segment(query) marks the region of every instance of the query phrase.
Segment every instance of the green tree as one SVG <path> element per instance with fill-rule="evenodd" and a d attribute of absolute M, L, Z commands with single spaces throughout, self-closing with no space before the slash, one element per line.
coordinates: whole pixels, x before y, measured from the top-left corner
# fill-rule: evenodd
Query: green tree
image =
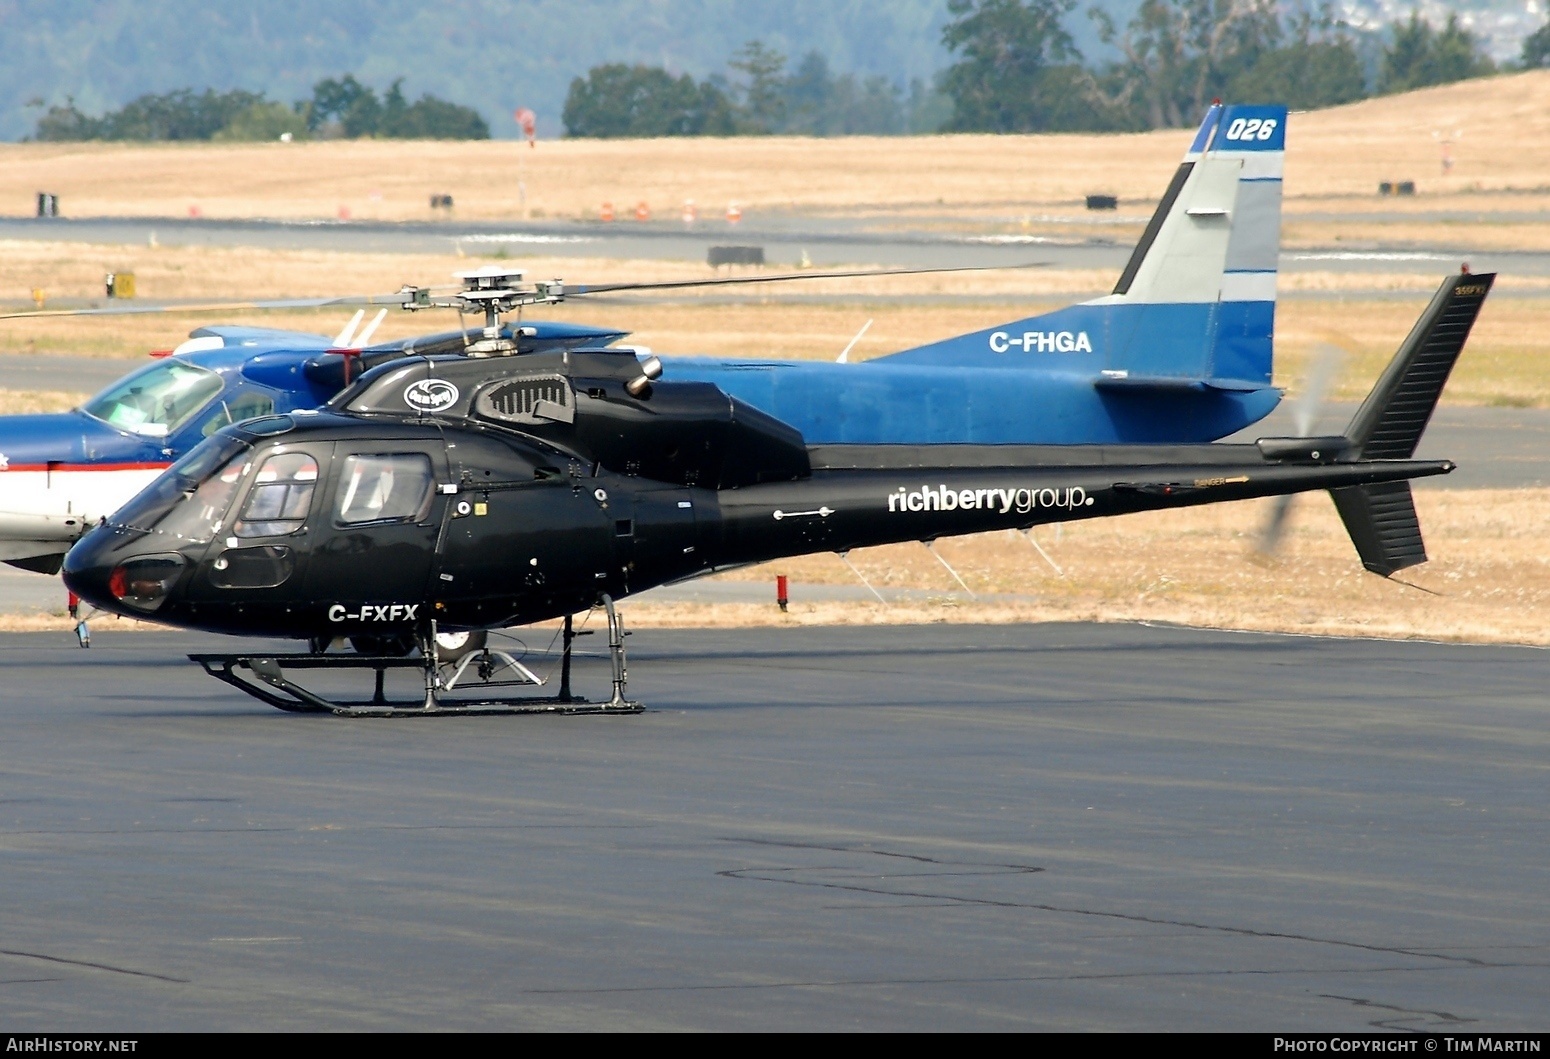
<path fill-rule="evenodd" d="M 1283 34 L 1275 0 L 1144 0 L 1122 35 L 1117 32 L 1111 19 L 1095 11 L 1101 39 L 1118 47 L 1124 58 L 1106 72 L 1102 102 L 1116 109 L 1128 110 L 1133 121 L 1142 128 L 1181 127 L 1197 122 L 1212 98 L 1224 96 L 1232 80 L 1258 63 L 1263 56 L 1277 49 Z"/>
<path fill-rule="evenodd" d="M 1343 25 L 1327 17 L 1316 19 L 1306 10 L 1294 20 L 1285 43 L 1261 52 L 1255 61 L 1230 77 L 1223 98 L 1246 103 L 1282 103 L 1294 109 L 1310 109 L 1338 105 L 1363 98 L 1366 94 L 1364 61 Z"/>
<path fill-rule="evenodd" d="M 910 84 L 908 98 L 904 103 L 906 132 L 913 134 L 922 134 L 940 132 L 952 118 L 952 102 L 935 84 L 929 84 L 921 78 L 914 78 Z"/>
<path fill-rule="evenodd" d="M 783 130 L 797 134 L 824 135 L 827 114 L 833 105 L 836 88 L 835 81 L 827 59 L 815 49 L 806 55 L 796 69 L 785 81 L 784 89 L 786 117 Z"/>
<path fill-rule="evenodd" d="M 229 123 L 211 138 L 218 141 L 241 141 L 258 142 L 278 140 L 284 133 L 290 133 L 294 140 L 305 139 L 309 133 L 306 116 L 295 108 L 275 101 L 254 104 L 235 115 Z"/>
<path fill-rule="evenodd" d="M 35 138 L 51 140 L 273 140 L 288 132 L 297 139 L 315 131 L 349 136 L 382 135 L 403 138 L 467 139 L 489 138 L 489 127 L 477 111 L 428 95 L 411 104 L 403 97 L 401 78 L 393 83 L 385 102 L 350 74 L 341 79 L 329 79 L 315 84 L 312 99 L 290 106 L 266 99 L 262 94 L 242 91 L 196 93 L 189 89 L 139 97 L 119 110 L 95 119 L 83 114 L 69 98 L 64 106 L 53 106 L 39 118 Z"/>
<path fill-rule="evenodd" d="M 1379 92 L 1388 94 L 1448 83 L 1486 75 L 1495 71 L 1494 63 L 1481 50 L 1473 34 L 1458 23 L 1457 15 L 1450 15 L 1443 29 L 1438 32 L 1414 11 L 1408 23 L 1395 23 L 1392 28 L 1393 40 L 1383 54 L 1380 66 Z"/>
<path fill-rule="evenodd" d="M 200 94 L 184 89 L 160 95 L 149 94 L 138 97 L 118 111 L 104 116 L 102 138 L 112 140 L 169 141 L 191 141 L 208 140 L 225 127 L 240 113 L 257 104 L 265 102 L 263 95 L 239 90 L 220 94 L 210 89 Z"/>
<path fill-rule="evenodd" d="M 308 118 L 309 128 L 314 132 L 322 131 L 329 123 L 335 123 L 338 133 L 350 138 L 372 135 L 378 131 L 382 115 L 382 105 L 373 89 L 360 83 L 351 73 L 339 79 L 330 78 L 315 83 Z"/>
<path fill-rule="evenodd" d="M 906 121 L 900 88 L 879 74 L 860 81 L 853 74 L 833 75 L 825 56 L 815 51 L 809 53 L 784 83 L 786 119 L 778 131 L 803 135 L 827 136 L 840 135 L 891 135 L 905 131 Z"/>
<path fill-rule="evenodd" d="M 410 104 L 402 92 L 403 77 L 393 81 L 383 99 L 377 133 L 383 137 L 401 139 L 466 140 L 490 139 L 489 126 L 477 111 L 427 94 Z"/>
<path fill-rule="evenodd" d="M 728 65 L 742 74 L 745 80 L 740 89 L 737 113 L 739 131 L 754 134 L 768 134 L 784 129 L 786 118 L 787 79 L 784 75 L 786 57 L 756 39 L 746 43 Z"/>
<path fill-rule="evenodd" d="M 35 135 L 38 140 L 85 140 L 186 141 L 209 140 L 245 111 L 267 103 L 263 95 L 239 90 L 223 93 L 207 90 L 201 94 L 183 88 L 170 93 L 141 95 L 119 110 L 94 119 L 80 112 L 70 98 L 64 106 L 52 106 L 39 120 Z"/>
<path fill-rule="evenodd" d="M 1070 88 L 1075 67 L 1080 56 L 1062 23 L 1076 0 L 949 0 L 948 11 L 955 18 L 942 29 L 943 44 L 960 58 L 940 75 L 939 89 L 952 100 L 953 113 L 945 128 L 954 131 L 1026 132 L 1065 127 L 1073 119 L 1059 93 Z"/>
<path fill-rule="evenodd" d="M 32 138 L 39 141 L 74 142 L 101 139 L 103 126 L 101 119 L 92 118 L 80 111 L 75 105 L 73 97 L 68 97 L 64 105 L 53 105 L 39 118 Z"/>
<path fill-rule="evenodd" d="M 688 74 L 675 78 L 660 68 L 618 63 L 593 67 L 585 78 L 573 78 L 561 117 L 568 136 L 605 138 L 710 135 L 727 135 L 734 131 L 731 105 L 725 94 L 711 84 L 696 84 Z"/>
<path fill-rule="evenodd" d="M 1532 69 L 1550 67 L 1550 21 L 1524 39 L 1520 61 L 1523 68 Z"/>

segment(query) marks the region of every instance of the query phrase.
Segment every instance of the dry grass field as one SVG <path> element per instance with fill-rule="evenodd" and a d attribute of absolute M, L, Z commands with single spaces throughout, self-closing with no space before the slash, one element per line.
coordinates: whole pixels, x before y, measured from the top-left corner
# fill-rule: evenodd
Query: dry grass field
<path fill-rule="evenodd" d="M 1088 192 L 1111 192 L 1132 205 L 1155 201 L 1183 149 L 1184 133 L 1168 130 L 1142 134 L 805 139 L 789 137 L 634 141 L 546 140 L 535 149 L 513 142 L 434 143 L 374 141 L 235 145 L 0 144 L 0 213 L 26 214 L 40 188 L 58 193 L 67 215 L 187 216 L 192 207 L 207 217 L 337 218 L 342 208 L 354 219 L 426 220 L 430 193 L 452 194 L 460 219 L 593 218 L 605 200 L 624 212 L 640 200 L 651 204 L 658 224 L 676 224 L 682 202 L 695 200 L 708 227 L 735 200 L 751 223 L 762 210 L 927 217 L 1010 225 L 1071 209 Z M 1383 210 L 1539 211 L 1550 196 L 1550 71 L 1535 71 L 1457 84 L 1296 115 L 1291 120 L 1287 172 L 1289 235 L 1299 239 L 1298 214 Z M 1377 199 L 1379 181 L 1416 180 L 1420 193 L 1415 200 Z M 1521 228 L 1508 225 L 1456 233 L 1462 238 L 1526 238 Z M 1442 139 L 1452 140 L 1453 168 L 1442 173 Z"/>

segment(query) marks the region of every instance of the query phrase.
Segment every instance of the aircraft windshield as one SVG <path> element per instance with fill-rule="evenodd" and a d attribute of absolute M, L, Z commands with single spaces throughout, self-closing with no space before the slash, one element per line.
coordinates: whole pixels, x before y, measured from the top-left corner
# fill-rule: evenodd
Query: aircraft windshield
<path fill-rule="evenodd" d="M 223 387 L 221 377 L 214 372 L 176 359 L 167 359 L 146 368 L 108 388 L 83 406 L 85 412 L 117 428 L 152 437 L 164 437 L 172 434 L 219 394 Z"/>
<path fill-rule="evenodd" d="M 207 543 L 215 534 L 251 461 L 251 446 L 235 438 L 219 435 L 198 446 L 122 508 L 112 521 L 135 529 L 172 535 L 183 540 Z"/>

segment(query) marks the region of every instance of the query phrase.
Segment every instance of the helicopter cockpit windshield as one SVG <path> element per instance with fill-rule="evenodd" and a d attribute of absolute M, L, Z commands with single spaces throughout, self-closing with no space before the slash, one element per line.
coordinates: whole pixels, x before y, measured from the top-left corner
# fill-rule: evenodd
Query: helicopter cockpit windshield
<path fill-rule="evenodd" d="M 178 540 L 201 543 L 211 540 L 235 497 L 239 485 L 251 462 L 251 448 L 247 443 L 220 433 L 198 446 L 118 511 L 112 521 L 132 529 L 168 535 Z"/>
<path fill-rule="evenodd" d="M 202 409 L 222 391 L 222 378 L 213 371 L 175 359 L 168 359 L 149 366 L 108 388 L 81 407 L 86 413 L 116 428 L 151 437 L 165 437 L 175 432 Z"/>

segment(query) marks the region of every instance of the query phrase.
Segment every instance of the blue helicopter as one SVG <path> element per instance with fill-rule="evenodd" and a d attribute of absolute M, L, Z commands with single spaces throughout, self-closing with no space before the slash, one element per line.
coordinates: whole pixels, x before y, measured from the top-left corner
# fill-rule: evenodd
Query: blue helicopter
<path fill-rule="evenodd" d="M 707 382 L 798 429 L 810 444 L 882 445 L 1192 443 L 1216 440 L 1263 418 L 1281 398 L 1271 379 L 1286 113 L 1285 107 L 1212 105 L 1110 296 L 859 363 L 668 356 L 646 360 L 676 380 Z M 369 344 L 378 319 L 358 334 L 361 311 L 337 337 L 232 325 L 199 328 L 184 344 L 67 413 L 0 417 L 0 561 L 41 573 L 54 574 L 72 543 L 211 433 L 246 418 L 321 406 L 364 371 L 398 357 L 463 351 L 476 357 L 611 346 L 627 331 L 553 322 L 504 323 L 490 310 L 483 331 L 448 331 L 394 343 Z M 490 266 L 459 274 L 464 285 L 450 301 L 423 287 L 370 297 L 250 303 L 255 309 L 393 303 L 409 310 L 443 306 L 472 311 L 522 291 L 522 305 L 544 305 L 592 294 L 840 276 L 893 275 L 958 269 L 816 272 L 660 283 L 521 285 L 521 270 Z M 8 315 L 94 315 L 165 309 L 132 306 Z"/>

